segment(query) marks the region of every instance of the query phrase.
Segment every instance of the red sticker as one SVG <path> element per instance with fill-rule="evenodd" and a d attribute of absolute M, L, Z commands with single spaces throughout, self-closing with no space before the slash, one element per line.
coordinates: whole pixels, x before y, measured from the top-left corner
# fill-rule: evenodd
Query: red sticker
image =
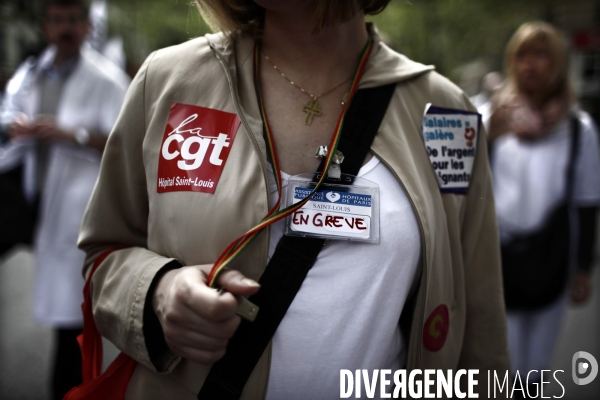
<path fill-rule="evenodd" d="M 447 306 L 442 304 L 437 307 L 434 310 L 430 315 L 424 325 L 423 330 L 423 343 L 426 349 L 432 352 L 437 352 L 444 346 L 449 329 L 449 312 Z"/>
<path fill-rule="evenodd" d="M 178 191 L 188 191 L 214 193 L 241 121 L 236 114 L 221 111 L 202 107 L 177 103 L 172 103 L 159 154 L 157 189 L 158 193 Z"/>

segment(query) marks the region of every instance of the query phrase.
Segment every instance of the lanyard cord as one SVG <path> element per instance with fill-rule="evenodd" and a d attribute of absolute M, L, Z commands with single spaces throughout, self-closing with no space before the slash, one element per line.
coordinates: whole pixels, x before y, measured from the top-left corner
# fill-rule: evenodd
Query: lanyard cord
<path fill-rule="evenodd" d="M 263 131 L 268 149 L 273 165 L 273 169 L 279 193 L 278 200 L 261 222 L 229 244 L 216 260 L 207 279 L 208 286 L 214 287 L 218 274 L 245 250 L 264 228 L 290 215 L 304 205 L 318 189 L 324 180 L 339 141 L 346 113 L 357 88 L 372 49 L 373 42 L 370 38 L 362 53 L 361 58 L 354 75 L 347 101 L 340 115 L 328 148 L 329 149 L 320 178 L 312 192 L 304 199 L 282 210 L 279 210 L 282 198 L 282 181 L 276 149 L 271 130 L 267 117 L 262 96 L 260 82 L 260 41 L 256 42 L 254 50 L 254 67 L 255 81 L 260 111 L 263 123 Z"/>

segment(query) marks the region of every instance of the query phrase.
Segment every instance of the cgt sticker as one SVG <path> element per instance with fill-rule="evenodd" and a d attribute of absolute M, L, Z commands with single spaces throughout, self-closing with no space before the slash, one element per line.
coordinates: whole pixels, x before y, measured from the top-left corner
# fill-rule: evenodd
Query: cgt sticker
<path fill-rule="evenodd" d="M 426 321 L 423 328 L 423 344 L 426 349 L 432 352 L 437 352 L 444 346 L 449 330 L 449 314 L 448 307 L 444 303 L 435 308 Z"/>
<path fill-rule="evenodd" d="M 214 193 L 241 121 L 236 114 L 202 107 L 177 103 L 172 103 L 159 154 L 157 189 L 158 193 L 178 191 L 189 191 L 209 193 Z"/>

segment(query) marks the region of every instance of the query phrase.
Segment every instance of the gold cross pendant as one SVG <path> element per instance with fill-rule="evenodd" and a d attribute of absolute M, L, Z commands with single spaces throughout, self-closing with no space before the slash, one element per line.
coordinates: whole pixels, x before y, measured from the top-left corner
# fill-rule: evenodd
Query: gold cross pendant
<path fill-rule="evenodd" d="M 306 103 L 303 107 L 303 112 L 306 112 L 307 114 L 306 118 L 304 122 L 305 125 L 311 125 L 314 116 L 320 116 L 322 115 L 321 106 L 316 98 L 315 98 Z"/>

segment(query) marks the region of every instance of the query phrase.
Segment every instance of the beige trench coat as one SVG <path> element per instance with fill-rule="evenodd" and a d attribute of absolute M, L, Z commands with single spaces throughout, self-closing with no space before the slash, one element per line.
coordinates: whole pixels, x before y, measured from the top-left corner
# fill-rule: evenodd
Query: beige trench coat
<path fill-rule="evenodd" d="M 101 264 L 92 281 L 94 316 L 99 332 L 140 363 L 128 388 L 127 399 L 195 399 L 210 368 L 179 358 L 167 350 L 152 364 L 145 343 L 143 327 L 143 309 L 149 286 L 157 271 L 174 258 L 186 265 L 212 264 L 226 245 L 261 220 L 269 209 L 265 145 L 253 81 L 252 53 L 254 40 L 244 36 L 229 41 L 219 34 L 213 34 L 152 53 L 135 77 L 105 151 L 99 180 L 87 210 L 80 236 L 80 247 L 87 252 L 86 271 L 98 254 L 111 247 L 127 247 L 113 253 Z M 480 134 L 468 195 L 441 194 L 423 142 L 421 126 L 425 104 L 430 103 L 443 107 L 474 110 L 465 94 L 430 67 L 415 63 L 390 49 L 379 40 L 374 28 L 370 27 L 375 44 L 360 85 L 363 89 L 398 82 L 396 90 L 371 150 L 393 173 L 408 195 L 418 219 L 422 238 L 422 275 L 417 295 L 408 348 L 407 368 L 438 369 L 479 368 L 483 376 L 489 368 L 503 373 L 509 366 L 497 231 L 485 136 Z M 157 173 L 160 148 L 170 107 L 173 102 L 200 106 L 238 114 L 241 124 L 214 194 L 187 192 L 157 193 Z M 438 351 L 429 351 L 423 346 L 425 320 L 442 303 L 449 308 L 449 329 L 444 346 Z M 258 280 L 266 264 L 269 234 L 262 233 L 233 265 L 249 277 Z M 242 395 L 242 399 L 264 399 L 269 373 L 270 346 L 257 365 Z"/>

